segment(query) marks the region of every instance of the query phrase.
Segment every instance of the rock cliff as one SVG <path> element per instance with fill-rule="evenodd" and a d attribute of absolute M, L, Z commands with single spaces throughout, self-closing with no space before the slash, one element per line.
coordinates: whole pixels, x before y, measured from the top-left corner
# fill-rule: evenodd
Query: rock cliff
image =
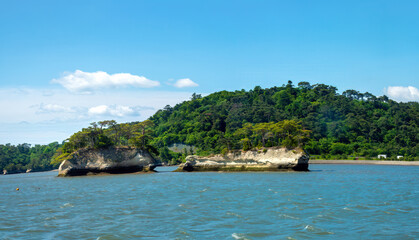
<path fill-rule="evenodd" d="M 297 149 L 289 150 L 285 148 L 267 148 L 263 150 L 239 151 L 229 153 L 225 155 L 217 155 L 206 157 L 201 157 L 193 155 L 186 158 L 186 162 L 180 165 L 176 171 L 278 171 L 285 170 L 308 171 L 309 156 L 301 149 Z"/>
<path fill-rule="evenodd" d="M 96 150 L 97 149 L 81 149 L 71 154 L 60 164 L 58 176 L 76 176 L 103 173 L 128 173 L 144 171 L 143 172 L 153 171 L 157 164 L 156 160 L 146 151 L 135 148 L 125 147 L 119 147 L 117 148 L 112 148 Z"/>

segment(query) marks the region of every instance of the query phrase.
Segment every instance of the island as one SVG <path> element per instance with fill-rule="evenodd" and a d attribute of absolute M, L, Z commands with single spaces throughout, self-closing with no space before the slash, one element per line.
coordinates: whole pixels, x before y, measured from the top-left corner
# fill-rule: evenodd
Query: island
<path fill-rule="evenodd" d="M 25 143 L 16 145 L 6 144 L 0 146 L 0 173 L 8 174 L 56 170 L 69 155 L 85 148 L 101 151 L 108 148 L 134 147 L 148 152 L 155 159 L 165 165 L 193 165 L 219 155 L 220 161 L 225 161 L 224 156 L 228 157 L 250 151 L 257 152 L 274 147 L 292 150 L 301 148 L 310 155 L 313 164 L 321 160 L 351 160 L 355 163 L 365 163 L 360 161 L 381 160 L 382 156 L 393 164 L 401 162 L 419 162 L 419 146 L 418 142 L 419 130 L 419 102 L 396 102 L 385 96 L 375 96 L 367 92 L 363 93 L 353 89 L 345 90 L 339 93 L 336 87 L 319 83 L 313 85 L 307 82 L 300 82 L 296 85 L 289 81 L 280 86 L 274 86 L 267 88 L 256 86 L 250 90 L 220 91 L 205 96 L 193 93 L 190 99 L 172 106 L 167 105 L 143 121 L 118 123 L 114 120 L 105 120 L 91 123 L 62 142 L 54 142 L 47 145 L 33 145 Z"/>
<path fill-rule="evenodd" d="M 153 172 L 158 163 L 147 151 L 132 147 L 112 147 L 104 149 L 96 149 L 86 148 L 80 149 L 72 153 L 60 164 L 58 176 L 62 177 L 67 176 L 93 175 L 103 173 L 114 174 L 123 173 L 146 172 Z"/>
<path fill-rule="evenodd" d="M 235 151 L 225 154 L 220 154 L 204 157 L 193 155 L 187 157 L 186 162 L 181 164 L 176 171 L 179 172 L 184 171 L 188 172 L 195 171 L 285 171 L 289 170 L 300 171 L 308 171 L 309 161 L 309 155 L 304 152 L 301 148 L 290 149 L 277 147 L 279 148 L 265 148 L 262 150 Z"/>

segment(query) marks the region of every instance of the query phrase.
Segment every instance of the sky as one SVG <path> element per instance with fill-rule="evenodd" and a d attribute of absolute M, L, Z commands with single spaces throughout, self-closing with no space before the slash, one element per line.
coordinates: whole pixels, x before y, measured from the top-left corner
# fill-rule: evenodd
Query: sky
<path fill-rule="evenodd" d="M 281 86 L 290 80 L 296 84 L 302 81 L 332 85 L 342 92 L 348 89 L 372 93 L 377 96 L 386 95 L 396 101 L 419 101 L 419 1 L 353 0 L 349 1 L 257 0 L 167 1 L 114 1 L 98 0 L 50 1 L 0 0 L 0 137 L 0 144 L 13 143 L 46 144 L 55 141 L 61 142 L 93 121 L 113 119 L 118 122 L 143 121 L 168 104 L 172 106 L 188 99 L 195 92 L 203 95 L 222 90 L 248 90 L 258 86 L 265 88 Z"/>

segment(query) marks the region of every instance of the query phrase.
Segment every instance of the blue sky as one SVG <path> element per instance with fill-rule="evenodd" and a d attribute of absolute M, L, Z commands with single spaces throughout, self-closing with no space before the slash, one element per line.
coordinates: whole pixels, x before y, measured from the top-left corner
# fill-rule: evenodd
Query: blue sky
<path fill-rule="evenodd" d="M 295 83 L 306 81 L 336 86 L 341 92 L 349 88 L 380 95 L 385 94 L 398 101 L 419 101 L 419 14 L 419 1 L 206 1 L 97 1 L 93 0 L 75 1 L 0 1 L 0 108 L 0 143 L 45 143 L 63 140 L 92 121 L 112 119 L 122 122 L 145 119 L 168 103 L 172 105 L 188 99 L 193 92 L 205 94 L 221 90 L 250 89 L 257 85 L 268 87 L 281 85 L 291 80 Z"/>

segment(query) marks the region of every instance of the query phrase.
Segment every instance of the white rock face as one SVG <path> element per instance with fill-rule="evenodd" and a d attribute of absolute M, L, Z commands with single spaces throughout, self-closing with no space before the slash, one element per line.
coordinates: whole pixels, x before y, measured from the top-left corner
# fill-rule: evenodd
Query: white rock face
<path fill-rule="evenodd" d="M 243 151 L 232 152 L 222 156 L 221 154 L 207 157 L 201 157 L 193 155 L 186 158 L 186 162 L 180 165 L 176 171 L 272 171 L 285 170 L 308 171 L 308 166 L 309 156 L 301 149 L 297 149 L 289 150 L 285 148 L 266 148 L 265 150 L 253 151 L 255 150 L 243 152 Z"/>
<path fill-rule="evenodd" d="M 155 168 L 157 163 L 155 159 L 146 151 L 134 148 L 122 147 L 124 148 L 113 148 L 97 150 L 93 149 L 81 149 L 71 154 L 68 159 L 64 161 L 60 164 L 58 176 L 74 176 L 102 173 L 124 173 L 144 171 L 151 171 Z"/>

